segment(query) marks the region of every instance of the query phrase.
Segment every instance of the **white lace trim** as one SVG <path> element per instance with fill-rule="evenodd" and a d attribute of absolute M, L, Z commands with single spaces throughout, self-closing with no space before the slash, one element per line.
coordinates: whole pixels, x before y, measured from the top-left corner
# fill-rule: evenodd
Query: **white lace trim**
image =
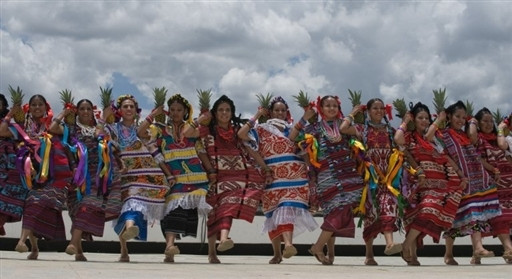
<path fill-rule="evenodd" d="M 150 204 L 137 200 L 132 199 L 125 202 L 122 207 L 121 214 L 128 211 L 138 211 L 142 213 L 144 218 L 147 222 L 158 221 L 164 218 L 163 212 L 164 208 L 164 204 Z"/>
<path fill-rule="evenodd" d="M 182 196 L 174 199 L 168 202 L 165 207 L 164 216 L 168 214 L 171 211 L 177 208 L 180 206 L 185 209 L 190 209 L 197 208 L 200 216 L 206 217 L 212 208 L 205 200 L 205 196 L 197 195 L 186 194 Z"/>
<path fill-rule="evenodd" d="M 307 230 L 311 232 L 315 230 L 318 226 L 311 213 L 307 210 L 302 208 L 292 207 L 280 207 L 275 210 L 271 218 L 267 218 L 265 221 L 262 232 L 267 233 L 276 229 L 279 225 L 290 224 L 294 225 L 293 237 L 297 236 L 301 234 Z"/>

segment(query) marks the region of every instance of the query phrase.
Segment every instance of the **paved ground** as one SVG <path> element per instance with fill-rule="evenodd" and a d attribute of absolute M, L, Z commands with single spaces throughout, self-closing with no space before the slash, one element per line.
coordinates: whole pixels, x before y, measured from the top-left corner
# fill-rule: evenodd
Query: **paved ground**
<path fill-rule="evenodd" d="M 135 278 L 139 279 L 148 278 L 154 279 L 159 278 L 264 278 L 307 278 L 311 279 L 338 278 L 348 279 L 353 278 L 390 278 L 397 279 L 404 278 L 411 279 L 456 278 L 466 279 L 471 278 L 481 278 L 490 279 L 494 278 L 505 279 L 512 278 L 512 265 L 507 265 L 501 257 L 483 259 L 483 264 L 478 266 L 469 265 L 469 258 L 457 258 L 460 266 L 447 266 L 443 264 L 442 258 L 432 257 L 419 258 L 422 265 L 418 267 L 408 266 L 397 256 L 376 258 L 380 265 L 375 267 L 363 266 L 363 257 L 337 257 L 334 266 L 322 266 L 311 256 L 296 256 L 283 262 L 279 265 L 268 265 L 268 256 L 218 256 L 223 263 L 215 265 L 208 264 L 206 256 L 200 255 L 178 255 L 175 263 L 169 264 L 162 263 L 163 255 L 157 254 L 132 254 L 130 263 L 121 263 L 117 262 L 118 255 L 102 253 L 85 253 L 89 262 L 75 262 L 73 257 L 64 253 L 50 252 L 41 253 L 38 261 L 29 261 L 25 259 L 27 254 L 8 251 L 0 251 L 0 279 L 7 279 L 44 278 L 59 279 L 88 278 L 94 279 L 105 278 L 111 279 L 120 278 L 126 279 Z"/>

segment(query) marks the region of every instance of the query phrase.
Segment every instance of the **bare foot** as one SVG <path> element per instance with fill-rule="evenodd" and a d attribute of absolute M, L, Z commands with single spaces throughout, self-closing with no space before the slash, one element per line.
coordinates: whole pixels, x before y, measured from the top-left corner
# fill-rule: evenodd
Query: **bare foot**
<path fill-rule="evenodd" d="M 327 259 L 332 265 L 334 262 L 335 257 L 334 250 L 332 251 L 329 249 L 328 249 L 327 254 Z"/>
<path fill-rule="evenodd" d="M 129 255 L 121 255 L 118 261 L 121 262 L 130 262 L 130 260 Z"/>
<path fill-rule="evenodd" d="M 16 245 L 15 250 L 16 251 L 22 253 L 27 252 L 29 251 L 28 246 L 24 243 L 20 242 Z"/>
<path fill-rule="evenodd" d="M 219 264 L 221 263 L 217 256 L 216 255 L 214 256 L 209 256 L 208 259 L 209 263 L 212 264 Z"/>
<path fill-rule="evenodd" d="M 297 253 L 297 249 L 292 245 L 288 246 L 286 246 L 283 251 L 283 258 L 291 258 L 291 257 L 296 255 Z"/>
<path fill-rule="evenodd" d="M 177 254 L 180 254 L 180 250 L 179 250 L 178 246 L 172 245 L 174 246 L 170 246 L 166 248 L 164 254 L 167 256 L 173 256 Z"/>
<path fill-rule="evenodd" d="M 75 261 L 87 261 L 87 259 L 84 255 L 80 253 L 81 254 L 76 254 L 75 257 Z"/>
<path fill-rule="evenodd" d="M 445 264 L 448 265 L 458 265 L 458 262 L 452 257 L 454 256 L 445 256 L 444 259 Z"/>
<path fill-rule="evenodd" d="M 65 252 L 65 253 L 69 255 L 73 255 L 77 254 L 77 250 L 75 246 L 71 244 L 70 244 L 66 247 Z"/>
<path fill-rule="evenodd" d="M 331 264 L 325 256 L 325 255 L 323 252 L 323 251 L 316 250 L 314 245 L 312 245 L 308 252 L 315 257 L 318 261 L 324 265 L 329 265 Z"/>
<path fill-rule="evenodd" d="M 269 262 L 269 264 L 279 264 L 283 261 L 282 260 L 281 256 L 274 256 Z"/>
<path fill-rule="evenodd" d="M 378 264 L 373 257 L 371 258 L 366 258 L 364 264 L 370 266 L 377 266 Z"/>
<path fill-rule="evenodd" d="M 38 258 L 38 250 L 34 250 L 36 251 L 31 251 L 31 252 L 27 257 L 28 260 L 37 260 Z"/>

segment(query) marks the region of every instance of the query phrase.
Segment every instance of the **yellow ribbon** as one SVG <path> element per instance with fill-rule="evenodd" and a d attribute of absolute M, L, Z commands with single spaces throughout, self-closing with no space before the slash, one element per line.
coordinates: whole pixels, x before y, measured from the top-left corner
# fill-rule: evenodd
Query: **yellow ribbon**
<path fill-rule="evenodd" d="M 401 167 L 403 163 L 403 152 L 399 151 L 398 149 L 394 149 L 393 152 L 390 157 L 387 172 L 385 179 L 387 188 L 396 198 L 400 193 L 398 190 L 393 187 L 392 182 L 396 176 Z"/>
<path fill-rule="evenodd" d="M 42 161 L 43 162 L 40 173 L 39 180 L 40 183 L 45 182 L 48 178 L 49 167 L 50 161 L 50 153 L 52 144 L 51 141 L 52 135 L 48 133 L 44 133 L 42 137 L 42 139 L 45 143 L 45 147 L 43 156 Z"/>
<path fill-rule="evenodd" d="M 310 162 L 314 167 L 319 168 L 321 167 L 321 164 L 317 161 L 318 151 L 316 139 L 313 135 L 309 134 L 305 134 L 305 139 L 299 142 L 298 145 L 301 150 L 304 151 L 303 147 L 302 146 L 305 142 L 306 146 L 306 150 L 304 150 L 308 153 Z"/>

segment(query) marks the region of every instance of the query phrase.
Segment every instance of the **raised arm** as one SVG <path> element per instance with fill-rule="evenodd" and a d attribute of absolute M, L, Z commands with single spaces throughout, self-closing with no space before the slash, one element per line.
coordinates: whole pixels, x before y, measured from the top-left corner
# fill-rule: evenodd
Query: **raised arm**
<path fill-rule="evenodd" d="M 399 127 L 396 131 L 394 136 L 394 140 L 396 144 L 400 146 L 404 146 L 406 144 L 405 137 L 404 135 L 407 128 L 408 123 L 412 120 L 412 116 L 410 112 L 406 113 L 403 119 L 403 121 Z"/>
<path fill-rule="evenodd" d="M 258 110 L 251 119 L 247 122 L 239 129 L 237 134 L 240 139 L 245 141 L 249 141 L 250 139 L 248 134 L 251 128 L 255 127 L 255 121 L 260 118 L 260 117 L 268 114 L 268 110 L 264 108 L 259 108 Z"/>
<path fill-rule="evenodd" d="M 497 142 L 497 143 L 500 149 L 504 150 L 508 150 L 509 149 L 509 145 L 506 139 L 506 135 L 504 133 L 505 128 L 507 128 L 507 123 L 503 121 L 498 125 Z"/>
<path fill-rule="evenodd" d="M 150 114 L 146 117 L 144 121 L 141 122 L 138 128 L 137 133 L 138 137 L 142 139 L 146 139 L 149 138 L 148 130 L 149 126 L 153 123 L 154 117 L 163 113 L 164 113 L 163 106 L 160 106 L 153 110 L 152 110 Z"/>
<path fill-rule="evenodd" d="M 358 134 L 357 130 L 352 124 L 354 120 L 354 115 L 355 115 L 360 112 L 362 112 L 363 106 L 359 105 L 353 108 L 351 113 L 346 117 L 345 117 L 340 125 L 339 129 L 341 133 L 348 135 L 354 136 L 358 136 Z"/>
<path fill-rule="evenodd" d="M 13 115 L 14 115 L 15 111 L 16 108 L 12 108 L 0 123 L 0 137 L 6 137 L 11 138 L 14 136 L 8 127 Z M 17 108 L 20 109 L 22 108 Z"/>
<path fill-rule="evenodd" d="M 435 134 L 436 132 L 439 128 L 440 123 L 442 123 L 445 121 L 446 117 L 446 113 L 443 111 L 439 113 L 439 114 L 435 121 L 430 125 L 425 135 L 425 139 L 429 141 L 430 142 L 434 142 Z"/>
<path fill-rule="evenodd" d="M 295 141 L 295 140 L 300 133 L 303 128 L 307 125 L 308 120 L 316 114 L 316 112 L 311 108 L 309 108 L 305 110 L 303 115 L 301 119 L 293 126 L 291 130 L 288 138 L 293 141 Z"/>
<path fill-rule="evenodd" d="M 475 145 L 478 143 L 478 131 L 477 129 L 478 125 L 478 121 L 474 118 L 472 118 L 469 122 L 469 127 L 467 133 L 467 134 L 472 144 Z"/>
<path fill-rule="evenodd" d="M 64 108 L 64 110 L 60 112 L 58 116 L 55 117 L 51 123 L 49 128 L 49 132 L 56 135 L 62 135 L 64 132 L 64 127 L 61 125 L 64 118 L 72 112 L 72 109 L 68 108 Z"/>

